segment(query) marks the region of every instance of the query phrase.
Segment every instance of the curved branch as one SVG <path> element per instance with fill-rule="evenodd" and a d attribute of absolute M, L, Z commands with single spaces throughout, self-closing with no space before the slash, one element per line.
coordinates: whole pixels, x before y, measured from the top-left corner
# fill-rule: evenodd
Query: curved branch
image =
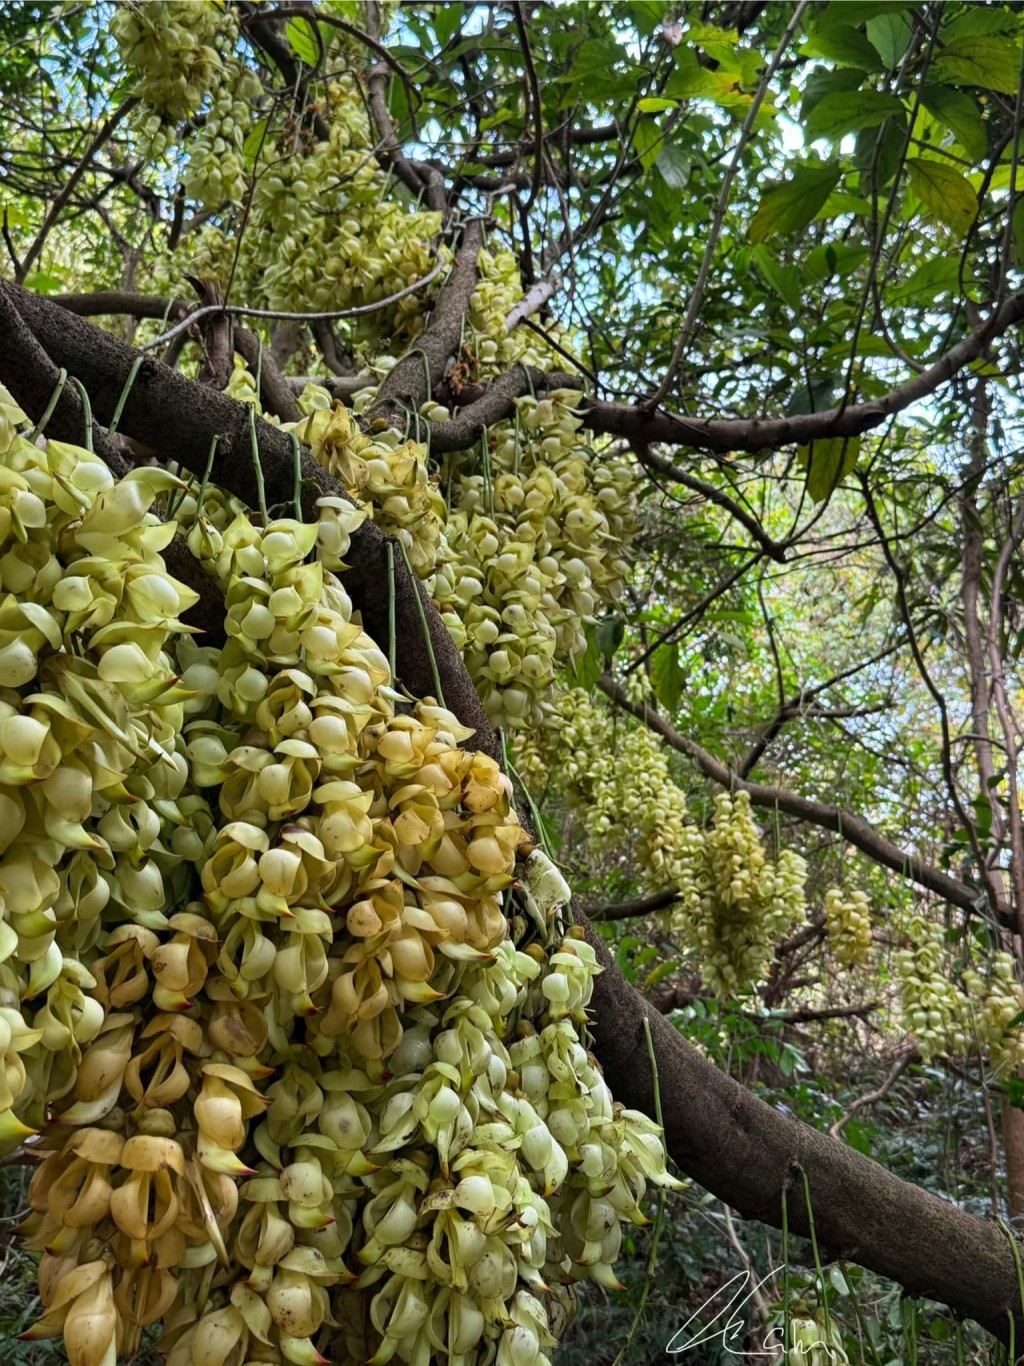
<path fill-rule="evenodd" d="M 607 674 L 598 681 L 599 688 L 617 705 L 637 718 L 658 734 L 673 748 L 692 759 L 708 778 L 730 791 L 746 791 L 754 806 L 784 812 L 808 823 L 834 832 L 859 849 L 875 862 L 912 880 L 949 903 L 967 911 L 977 911 L 986 899 L 982 890 L 952 877 L 915 854 L 909 853 L 890 841 L 864 819 L 833 806 L 807 798 L 786 789 L 745 780 L 732 768 L 674 729 L 662 716 L 643 705 L 632 701 L 624 688 Z M 1001 901 L 997 908 L 998 914 L 1010 924 L 1011 909 Z"/>
<path fill-rule="evenodd" d="M 809 1183 L 819 1243 L 900 1282 L 912 1293 L 939 1299 L 1000 1334 L 1010 1314 L 1021 1315 L 1014 1260 L 999 1229 L 903 1182 L 858 1153 L 770 1109 L 699 1054 L 621 977 L 603 941 L 580 916 L 604 968 L 595 985 L 595 1048 L 617 1096 L 625 1104 L 654 1113 L 656 1106 L 646 1050 L 645 1016 L 658 1058 L 668 1146 L 681 1168 L 747 1216 L 779 1225 L 786 1196 L 790 1225 L 798 1234 L 808 1231 L 802 1181 Z M 88 387 L 97 419 L 107 423 L 137 353 L 53 303 L 11 285 L 0 284 L 0 309 L 17 324 L 0 329 L 0 378 L 31 413 L 48 399 L 47 366 L 60 365 L 76 374 Z M 216 479 L 245 498 L 250 481 L 247 408 L 148 359 L 143 362 L 123 411 L 122 428 L 164 456 L 202 470 L 212 433 L 222 436 Z M 355 535 L 345 585 L 363 612 L 365 628 L 382 640 L 387 632 L 386 541 L 370 522 Z M 398 576 L 398 666 L 408 684 L 419 671 L 430 691 L 430 671 L 420 639 L 414 593 L 423 591 L 408 576 Z M 434 610 L 425 604 L 447 698 L 465 721 L 463 688 L 469 687 L 480 722 L 477 741 L 495 741 L 460 659 Z M 281 431 L 259 422 L 257 431 L 269 500 L 287 502 L 293 485 L 290 445 Z M 305 511 L 312 513 L 319 492 L 338 493 L 338 485 L 306 455 L 302 471 L 313 485 Z M 80 422 L 81 414 L 58 404 L 54 419 Z"/>
<path fill-rule="evenodd" d="M 950 378 L 982 355 L 991 343 L 1024 319 L 1024 291 L 1010 297 L 984 324 L 946 352 L 936 363 L 879 398 L 862 403 L 787 418 L 722 420 L 685 418 L 659 410 L 648 414 L 642 406 L 589 400 L 583 404 L 583 427 L 599 433 L 615 435 L 638 444 L 660 443 L 724 453 L 738 451 L 753 452 L 822 439 L 858 436 L 884 423 L 887 419 L 937 391 Z"/>
<path fill-rule="evenodd" d="M 740 524 L 772 560 L 783 564 L 786 558 L 784 547 L 770 536 L 756 518 L 714 485 L 683 471 L 668 458 L 646 445 L 633 445 L 634 452 L 641 464 L 662 474 L 681 486 L 700 494 L 708 501 L 722 508 Z"/>
<path fill-rule="evenodd" d="M 212 435 L 220 436 L 214 479 L 245 502 L 252 497 L 252 463 L 247 406 L 189 380 L 148 356 L 140 367 L 124 407 L 119 429 L 165 459 L 175 460 L 200 477 L 205 469 Z M 15 309 L 53 363 L 78 377 L 90 393 L 95 419 L 108 424 L 138 352 L 47 299 L 0 281 L 0 304 Z M 425 605 L 432 647 L 445 686 L 445 702 L 464 724 L 475 729 L 478 747 L 500 759 L 500 747 L 455 645 L 439 615 L 430 606 L 422 586 L 407 573 L 401 556 L 396 556 L 396 651 L 399 676 L 411 691 L 421 696 L 434 695 L 433 670 L 423 636 L 415 593 Z M 353 534 L 344 585 L 362 616 L 365 629 L 376 639 L 387 641 L 389 626 L 387 537 L 369 519 Z M 257 436 L 268 506 L 292 507 L 294 468 L 291 444 L 284 431 L 257 420 Z M 30 413 L 40 413 L 51 390 L 21 399 L 15 379 L 25 378 L 26 363 L 9 328 L 0 332 L 0 381 L 8 385 Z M 317 519 L 317 500 L 322 496 L 346 498 L 343 488 L 307 452 L 302 455 L 303 511 L 308 521 Z M 24 394 L 33 383 L 29 375 L 20 392 Z"/>
<path fill-rule="evenodd" d="M 804 1180 L 809 1190 L 817 1242 L 830 1258 L 848 1258 L 902 1284 L 910 1294 L 939 1300 L 1004 1339 L 1012 1316 L 1018 1337 L 1024 1321 L 1013 1254 L 1004 1234 L 993 1222 L 973 1215 L 897 1177 L 862 1154 L 766 1105 L 697 1051 L 618 971 L 607 945 L 581 914 L 577 915 L 605 970 L 596 981 L 593 999 L 595 1049 L 618 1101 L 652 1115 L 656 1108 L 644 1023 L 647 1019 L 656 1057 L 667 1147 L 680 1169 L 745 1216 L 781 1228 L 784 1200 L 790 1229 L 803 1237 L 809 1234 Z"/>
<path fill-rule="evenodd" d="M 579 376 L 557 372 L 548 374 L 523 365 L 517 365 L 490 383 L 479 398 L 460 410 L 450 421 L 432 424 L 429 431 L 431 452 L 448 453 L 470 449 L 481 437 L 485 429 L 511 416 L 514 411 L 516 399 L 530 393 L 566 388 L 580 389 L 582 382 Z"/>
<path fill-rule="evenodd" d="M 617 903 L 587 907 L 587 914 L 591 920 L 609 921 L 649 915 L 658 911 L 663 910 L 679 901 L 680 893 L 678 888 L 670 888 L 653 894 Z"/>

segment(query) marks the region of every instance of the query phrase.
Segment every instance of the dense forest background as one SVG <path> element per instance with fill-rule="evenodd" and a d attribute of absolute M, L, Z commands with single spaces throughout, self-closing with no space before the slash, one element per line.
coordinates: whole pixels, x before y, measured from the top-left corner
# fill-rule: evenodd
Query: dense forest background
<path fill-rule="evenodd" d="M 956 0 L 282 4 L 214 0 L 8 5 L 0 14 L 0 435 L 94 450 L 117 475 L 169 468 L 181 479 L 152 487 L 151 504 L 179 533 L 166 568 L 193 587 L 166 616 L 169 641 L 181 618 L 206 632 L 172 654 L 175 673 L 202 682 L 179 751 L 198 798 L 188 813 L 152 802 L 159 835 L 113 797 L 79 813 L 0 724 L 4 820 L 39 781 L 40 853 L 0 853 L 0 1340 L 12 1364 L 64 1360 L 61 1343 L 18 1341 L 54 1297 L 36 1293 L 37 1246 L 15 1239 L 35 1166 L 30 1133 L 75 1095 L 80 1007 L 56 1002 L 103 989 L 123 922 L 188 905 L 187 877 L 213 866 L 225 823 L 263 810 L 257 826 L 302 810 L 299 739 L 286 766 L 288 800 L 254 798 L 262 761 L 245 663 L 229 653 L 271 636 L 272 599 L 243 594 L 254 573 L 230 535 L 240 510 L 341 528 L 320 531 L 324 571 L 337 574 L 394 681 L 447 706 L 504 772 L 532 841 L 560 866 L 606 970 L 592 984 L 595 1050 L 613 1094 L 662 1122 L 680 1189 L 646 1190 L 646 1221 L 607 1244 L 579 1231 L 576 1265 L 616 1268 L 581 1284 L 560 1363 L 665 1361 L 669 1342 L 739 1272 L 752 1279 L 731 1344 L 720 1335 L 690 1359 L 718 1362 L 787 1333 L 791 1362 L 1015 1361 L 1024 1329 L 1024 1279 L 1014 1234 L 1024 1213 L 1024 9 Z M 13 475 L 0 485 L 0 705 L 16 711 L 55 644 L 41 618 L 49 552 Z M 64 588 L 61 648 L 140 651 L 100 676 L 141 709 L 158 650 L 154 588 L 132 629 L 100 637 L 106 621 Z M 95 931 L 59 930 L 83 917 L 99 838 L 113 895 Z M 288 1020 L 323 1010 L 311 923 Z M 54 881 L 45 932 L 21 916 L 47 842 Z M 409 804 L 399 844 L 434 848 L 433 820 L 420 797 Z M 499 876 L 517 848 L 497 835 L 471 876 Z M 194 959 L 158 1009 L 190 1011 Z M 102 989 L 42 959 L 99 964 Z M 118 568 L 112 541 L 82 544 Z"/>

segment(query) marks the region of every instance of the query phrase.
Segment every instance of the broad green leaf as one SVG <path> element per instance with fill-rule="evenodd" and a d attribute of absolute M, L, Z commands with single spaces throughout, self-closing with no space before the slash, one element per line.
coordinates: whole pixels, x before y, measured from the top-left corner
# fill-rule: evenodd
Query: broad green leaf
<path fill-rule="evenodd" d="M 601 622 L 596 631 L 596 639 L 597 645 L 606 663 L 610 663 L 622 642 L 625 634 L 625 621 L 620 617 L 615 615 Z"/>
<path fill-rule="evenodd" d="M 906 163 L 911 188 L 932 216 L 952 229 L 962 238 L 967 234 L 978 213 L 978 200 L 974 189 L 962 174 L 946 163 L 924 158 L 908 158 Z"/>
<path fill-rule="evenodd" d="M 692 167 L 689 157 L 679 145 L 665 143 L 656 156 L 655 165 L 670 188 L 674 190 L 681 190 L 685 188 L 689 180 Z"/>
<path fill-rule="evenodd" d="M 811 139 L 822 137 L 837 139 L 847 134 L 880 125 L 887 119 L 897 117 L 905 121 L 905 112 L 901 101 L 894 96 L 870 89 L 830 93 L 816 103 L 805 120 L 805 131 Z"/>
<path fill-rule="evenodd" d="M 835 93 L 856 91 L 865 79 L 864 72 L 847 69 L 834 69 L 822 66 L 815 66 L 808 76 L 804 86 L 804 92 L 801 104 L 801 118 L 806 121 L 810 113 L 819 102 L 827 96 Z"/>
<path fill-rule="evenodd" d="M 806 486 L 808 494 L 815 503 L 825 502 L 849 473 L 855 468 L 860 454 L 860 437 L 852 438 L 832 438 L 819 440 L 798 448 L 798 460 L 807 470 Z"/>
<path fill-rule="evenodd" d="M 849 361 L 852 351 L 855 356 L 863 358 L 874 357 L 892 358 L 893 352 L 891 344 L 884 337 L 861 333 L 857 339 L 856 348 L 852 347 L 849 339 L 837 343 L 822 354 L 821 361 L 831 365 L 839 365 Z"/>
<path fill-rule="evenodd" d="M 263 118 L 254 124 L 247 135 L 243 144 L 243 159 L 247 171 L 251 172 L 254 168 L 266 135 L 267 119 Z"/>
<path fill-rule="evenodd" d="M 1012 39 L 992 36 L 968 36 L 953 40 L 945 46 L 932 65 L 931 74 L 936 81 L 945 84 L 963 84 L 976 86 L 1011 95 L 1016 94 L 1021 74 L 1021 45 Z"/>
<path fill-rule="evenodd" d="M 288 42 L 296 56 L 309 67 L 316 67 L 319 60 L 320 50 L 312 23 L 303 16 L 297 16 L 288 21 L 285 32 Z"/>
<path fill-rule="evenodd" d="M 853 67 L 868 71 L 882 70 L 883 63 L 878 52 L 869 40 L 852 25 L 840 25 L 826 30 L 819 30 L 806 41 L 801 50 L 805 55 L 824 58 L 839 65 Z"/>
<path fill-rule="evenodd" d="M 941 34 L 942 41 L 947 44 L 965 37 L 1003 33 L 1014 34 L 1020 31 L 1020 19 L 1010 8 L 999 5 L 969 4 L 961 9 L 960 13 L 943 27 Z"/>
<path fill-rule="evenodd" d="M 800 308 L 802 293 L 800 274 L 795 267 L 782 264 L 772 254 L 765 245 L 756 245 L 752 251 L 752 260 L 770 288 L 795 312 Z"/>
<path fill-rule="evenodd" d="M 926 85 L 920 89 L 921 104 L 953 134 L 957 141 L 972 160 L 977 161 L 984 157 L 988 149 L 988 134 L 976 100 L 963 92 L 941 85 Z"/>
<path fill-rule="evenodd" d="M 885 13 L 870 18 L 866 25 L 867 38 L 879 54 L 888 71 L 895 70 L 908 50 L 911 34 L 911 26 L 903 13 Z"/>
<path fill-rule="evenodd" d="M 736 29 L 724 30 L 713 25 L 693 23 L 686 32 L 685 41 L 691 45 L 702 49 L 710 57 L 719 62 L 732 63 L 735 57 L 735 49 L 739 39 L 739 35 Z"/>
<path fill-rule="evenodd" d="M 604 671 L 604 659 L 596 638 L 596 628 L 592 626 L 586 628 L 587 649 L 584 654 L 573 660 L 572 671 L 575 676 L 575 685 L 587 692 L 591 692 Z"/>
<path fill-rule="evenodd" d="M 652 114 L 678 108 L 678 101 L 659 97 L 647 97 L 638 101 L 637 106 L 638 111 L 643 114 Z"/>
<path fill-rule="evenodd" d="M 925 306 L 935 302 L 943 295 L 956 290 L 960 284 L 960 263 L 954 255 L 944 254 L 925 262 L 898 284 L 890 285 L 889 298 L 891 303 L 918 303 Z"/>
<path fill-rule="evenodd" d="M 452 4 L 438 7 L 433 14 L 433 24 L 435 33 L 441 46 L 446 46 L 458 32 L 466 13 L 464 6 L 460 4 Z"/>
<path fill-rule="evenodd" d="M 810 223 L 825 203 L 840 177 L 841 171 L 837 164 L 799 167 L 788 181 L 767 189 L 762 193 L 759 205 L 749 228 L 750 241 L 760 243 L 773 233 L 789 233 L 799 231 Z"/>
<path fill-rule="evenodd" d="M 655 163 L 660 152 L 664 146 L 664 133 L 652 119 L 643 116 L 637 123 L 633 132 L 633 143 L 644 171 L 648 171 Z"/>
<path fill-rule="evenodd" d="M 825 373 L 816 375 L 808 381 L 804 381 L 795 388 L 786 407 L 786 415 L 791 416 L 822 412 L 833 406 L 833 401 L 837 386 L 841 381 L 840 376 Z"/>
<path fill-rule="evenodd" d="M 683 694 L 685 675 L 679 660 L 678 649 L 675 644 L 663 644 L 654 651 L 651 661 L 651 679 L 655 695 L 660 703 L 672 714 L 676 711 Z"/>
<path fill-rule="evenodd" d="M 828 242 L 818 246 L 809 253 L 805 265 L 805 281 L 810 284 L 833 276 L 844 277 L 851 273 L 869 257 L 870 253 L 867 248 L 851 245 L 841 242 Z"/>
<path fill-rule="evenodd" d="M 867 129 L 857 134 L 854 155 L 854 161 L 862 176 L 860 189 L 868 193 L 873 186 L 878 194 L 894 179 L 901 167 L 905 143 L 905 123 L 891 120 L 876 129 Z"/>

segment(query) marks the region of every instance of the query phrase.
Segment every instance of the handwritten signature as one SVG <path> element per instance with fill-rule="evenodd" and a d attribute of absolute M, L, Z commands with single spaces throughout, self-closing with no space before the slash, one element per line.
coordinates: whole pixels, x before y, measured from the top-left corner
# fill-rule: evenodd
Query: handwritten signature
<path fill-rule="evenodd" d="M 762 1287 L 773 1278 L 775 1272 L 770 1272 L 752 1287 L 750 1271 L 738 1273 L 716 1291 L 699 1307 L 673 1336 L 665 1349 L 668 1354 L 682 1354 L 718 1338 L 727 1352 L 738 1357 L 764 1357 L 777 1360 L 784 1351 L 783 1324 L 778 1324 L 767 1330 L 759 1348 L 744 1347 L 749 1325 L 741 1311 Z M 795 1360 L 815 1350 L 824 1354 L 830 1362 L 844 1361 L 845 1353 L 834 1350 L 822 1340 L 812 1348 L 801 1343 L 790 1349 L 790 1360 Z M 709 1321 L 703 1322 L 698 1318 L 734 1285 L 734 1292 Z M 695 1332 L 695 1336 L 685 1336 L 692 1327 Z"/>

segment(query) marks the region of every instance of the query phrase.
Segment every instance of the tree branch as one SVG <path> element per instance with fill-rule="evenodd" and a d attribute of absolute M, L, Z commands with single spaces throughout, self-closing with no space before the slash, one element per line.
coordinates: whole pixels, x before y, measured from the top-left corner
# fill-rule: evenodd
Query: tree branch
<path fill-rule="evenodd" d="M 449 359 L 456 354 L 461 343 L 463 325 L 477 281 L 477 258 L 483 242 L 483 226 L 479 218 L 468 222 L 451 272 L 441 291 L 426 327 L 416 340 L 416 344 L 388 374 L 381 386 L 372 414 L 404 429 L 410 417 L 439 387 L 445 375 Z"/>
<path fill-rule="evenodd" d="M 586 913 L 591 920 L 609 921 L 649 915 L 655 912 L 665 909 L 679 901 L 680 895 L 678 888 L 670 888 L 648 896 L 616 903 L 587 907 Z"/>
<path fill-rule="evenodd" d="M 822 439 L 859 436 L 936 391 L 984 351 L 996 339 L 1024 319 L 1024 292 L 1011 296 L 982 326 L 947 351 L 935 364 L 878 399 L 815 413 L 775 419 L 690 419 L 659 411 L 648 414 L 643 407 L 587 399 L 583 405 L 583 426 L 595 432 L 618 436 L 640 445 L 660 443 L 724 453 L 739 451 L 753 452 Z"/>
<path fill-rule="evenodd" d="M 668 1150 L 680 1169 L 745 1216 L 781 1228 L 785 1198 L 789 1229 L 802 1237 L 810 1234 L 804 1180 L 809 1190 L 818 1244 L 830 1258 L 848 1258 L 902 1284 L 909 1294 L 940 1300 L 1005 1340 L 1011 1317 L 1019 1337 L 1024 1320 L 1013 1253 L 1003 1232 L 992 1222 L 973 1215 L 899 1178 L 855 1150 L 783 1114 L 758 1099 L 688 1044 L 672 1025 L 622 977 L 604 940 L 579 912 L 578 918 L 604 969 L 595 984 L 593 1001 L 595 1049 L 618 1101 L 649 1114 L 655 1113 L 655 1096 L 647 1050 L 646 1019 L 655 1053 Z"/>
<path fill-rule="evenodd" d="M 683 487 L 700 494 L 708 501 L 722 508 L 740 524 L 773 561 L 785 563 L 785 548 L 768 534 L 756 518 L 713 484 L 685 472 L 665 456 L 654 450 L 650 446 L 633 444 L 633 450 L 638 460 L 646 467 L 657 471 Z"/>
<path fill-rule="evenodd" d="M 220 436 L 213 479 L 245 502 L 252 497 L 253 477 L 247 406 L 189 380 L 148 356 L 140 367 L 124 407 L 119 429 L 166 459 L 177 461 L 199 476 L 204 472 L 213 434 Z M 108 424 L 138 352 L 47 299 L 0 281 L 0 302 L 18 313 L 54 364 L 77 376 L 89 392 L 96 421 Z M 423 635 L 415 594 L 424 602 L 433 653 L 444 680 L 446 703 L 464 724 L 475 729 L 477 746 L 497 759 L 501 749 L 453 640 L 419 584 L 409 576 L 401 556 L 395 556 L 397 672 L 410 691 L 420 696 L 434 695 L 433 670 Z M 387 537 L 369 519 L 353 534 L 345 585 L 370 635 L 387 642 L 389 617 Z M 290 440 L 278 428 L 257 419 L 256 430 L 268 506 L 291 506 L 294 488 L 294 464 Z M 0 332 L 0 376 L 30 414 L 40 414 L 52 390 L 35 380 L 10 328 Z M 304 482 L 303 513 L 308 520 L 317 520 L 320 496 L 347 497 L 342 487 L 306 452 L 302 453 L 300 473 Z M 19 396 L 16 381 L 24 379 Z"/>

